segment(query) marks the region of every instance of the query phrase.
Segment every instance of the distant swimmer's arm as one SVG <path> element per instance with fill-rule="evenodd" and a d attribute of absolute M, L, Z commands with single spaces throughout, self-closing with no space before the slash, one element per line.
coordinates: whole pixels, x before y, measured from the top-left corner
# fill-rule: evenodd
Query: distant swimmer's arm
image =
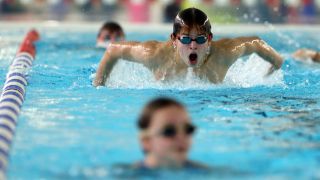
<path fill-rule="evenodd" d="M 265 60 L 272 64 L 273 65 L 270 69 L 268 74 L 270 74 L 275 70 L 280 69 L 283 63 L 283 58 L 271 47 L 265 42 L 258 37 L 242 37 L 234 39 L 233 40 L 233 45 L 232 54 L 233 54 L 239 57 L 249 55 L 253 53 L 256 53 Z"/>
<path fill-rule="evenodd" d="M 119 42 L 110 44 L 105 53 L 101 61 L 97 70 L 96 77 L 93 83 L 94 86 L 100 86 L 104 85 L 110 74 L 114 66 L 117 62 L 120 59 L 129 60 L 127 61 L 137 62 L 146 65 L 149 61 L 151 59 L 151 55 L 154 49 L 154 46 L 155 42 L 148 42 L 141 43 L 137 42 Z"/>
<path fill-rule="evenodd" d="M 315 62 L 320 62 L 320 56 L 319 52 L 313 51 L 315 50 L 307 49 L 300 49 L 298 50 L 291 55 L 296 59 L 301 60 L 305 60 L 310 59 Z"/>

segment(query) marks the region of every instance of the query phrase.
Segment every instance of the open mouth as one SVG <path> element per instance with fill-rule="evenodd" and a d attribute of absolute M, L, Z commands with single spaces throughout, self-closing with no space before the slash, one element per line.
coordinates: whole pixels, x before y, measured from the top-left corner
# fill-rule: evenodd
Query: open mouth
<path fill-rule="evenodd" d="M 197 64 L 197 54 L 195 53 L 193 53 L 189 55 L 189 61 L 191 65 L 193 65 Z"/>

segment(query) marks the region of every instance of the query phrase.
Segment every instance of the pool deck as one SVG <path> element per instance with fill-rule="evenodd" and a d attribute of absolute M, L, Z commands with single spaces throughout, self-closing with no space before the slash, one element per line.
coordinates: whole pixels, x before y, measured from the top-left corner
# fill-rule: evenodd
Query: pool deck
<path fill-rule="evenodd" d="M 293 31 L 316 32 L 320 32 L 320 25 L 284 25 L 262 24 L 229 24 L 231 25 L 223 24 L 213 24 L 213 33 L 222 34 L 238 34 L 259 33 L 285 30 L 286 31 Z M 26 30 L 26 31 L 31 28 L 35 28 L 40 30 L 48 30 L 63 31 L 74 32 L 72 31 L 81 32 L 96 32 L 100 27 L 102 23 L 92 22 L 63 22 L 53 21 L 31 22 L 14 22 L 0 21 L 0 28 L 3 30 L 9 30 L 18 28 L 22 28 Z M 172 24 L 140 24 L 120 23 L 123 27 L 125 31 L 136 32 L 141 32 L 139 33 L 148 32 L 165 32 L 170 33 L 172 30 Z"/>

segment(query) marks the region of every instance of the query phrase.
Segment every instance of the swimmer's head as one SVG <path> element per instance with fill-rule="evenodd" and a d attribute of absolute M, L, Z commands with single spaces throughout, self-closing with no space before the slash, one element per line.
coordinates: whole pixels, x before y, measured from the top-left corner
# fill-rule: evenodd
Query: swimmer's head
<path fill-rule="evenodd" d="M 316 62 L 320 63 L 320 52 L 316 52 L 316 53 L 312 59 L 315 63 Z"/>
<path fill-rule="evenodd" d="M 191 143 L 191 136 L 194 132 L 195 128 L 191 123 L 187 112 L 183 105 L 176 101 L 168 98 L 159 98 L 153 100 L 146 105 L 138 121 L 138 127 L 140 131 L 140 140 L 147 157 L 146 156 L 146 160 L 151 159 L 155 162 L 154 166 L 170 166 L 181 165 L 186 162 L 187 158 L 187 154 L 189 150 Z"/>
<path fill-rule="evenodd" d="M 198 9 L 194 8 L 189 8 L 182 11 L 176 16 L 173 27 L 173 33 L 171 34 L 171 38 L 173 42 L 173 47 L 177 49 L 181 58 L 188 66 L 193 67 L 198 67 L 203 64 L 210 53 L 210 46 L 212 38 L 211 25 L 209 20 L 206 14 L 202 11 Z"/>
<path fill-rule="evenodd" d="M 109 43 L 117 41 L 123 41 L 125 36 L 123 30 L 119 24 L 114 22 L 106 22 L 100 29 L 97 38 L 96 43 L 97 47 L 101 47 L 105 48 L 107 47 Z"/>

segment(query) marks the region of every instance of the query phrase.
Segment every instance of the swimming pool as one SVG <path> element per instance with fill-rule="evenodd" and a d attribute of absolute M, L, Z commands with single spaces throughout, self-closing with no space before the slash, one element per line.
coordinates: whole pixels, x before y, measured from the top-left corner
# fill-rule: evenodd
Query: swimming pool
<path fill-rule="evenodd" d="M 111 166 L 120 163 L 131 163 L 140 160 L 143 156 L 138 143 L 135 122 L 137 116 L 145 102 L 156 96 L 172 96 L 185 103 L 191 113 L 193 121 L 198 127 L 190 157 L 195 160 L 203 162 L 217 170 L 209 177 L 266 179 L 273 178 L 307 179 L 320 178 L 320 97 L 320 65 L 309 65 L 293 61 L 289 54 L 299 46 L 320 49 L 320 38 L 316 32 L 278 29 L 257 33 L 266 41 L 287 58 L 281 71 L 266 79 L 262 78 L 269 66 L 255 55 L 239 60 L 230 70 L 223 85 L 214 85 L 198 79 L 190 73 L 186 78 L 164 84 L 154 81 L 150 72 L 139 65 L 122 61 L 116 66 L 106 87 L 96 89 L 90 85 L 103 51 L 93 48 L 96 35 L 93 31 L 69 32 L 41 29 L 42 40 L 37 43 L 37 56 L 30 74 L 29 84 L 14 143 L 12 148 L 8 174 L 9 179 L 31 179 L 42 178 L 65 179 L 84 179 L 111 178 Z M 0 34 L 3 41 L 0 52 L 0 77 L 3 82 L 9 65 L 13 57 L 24 28 L 10 30 L 1 29 Z M 146 40 L 151 39 L 166 40 L 168 36 L 167 32 L 148 33 L 136 31 L 129 31 L 127 36 L 128 40 Z M 193 178 L 192 174 L 177 174 L 178 178 Z M 223 36 L 232 37 L 237 35 L 224 33 Z M 214 39 L 223 37 L 219 34 Z"/>

